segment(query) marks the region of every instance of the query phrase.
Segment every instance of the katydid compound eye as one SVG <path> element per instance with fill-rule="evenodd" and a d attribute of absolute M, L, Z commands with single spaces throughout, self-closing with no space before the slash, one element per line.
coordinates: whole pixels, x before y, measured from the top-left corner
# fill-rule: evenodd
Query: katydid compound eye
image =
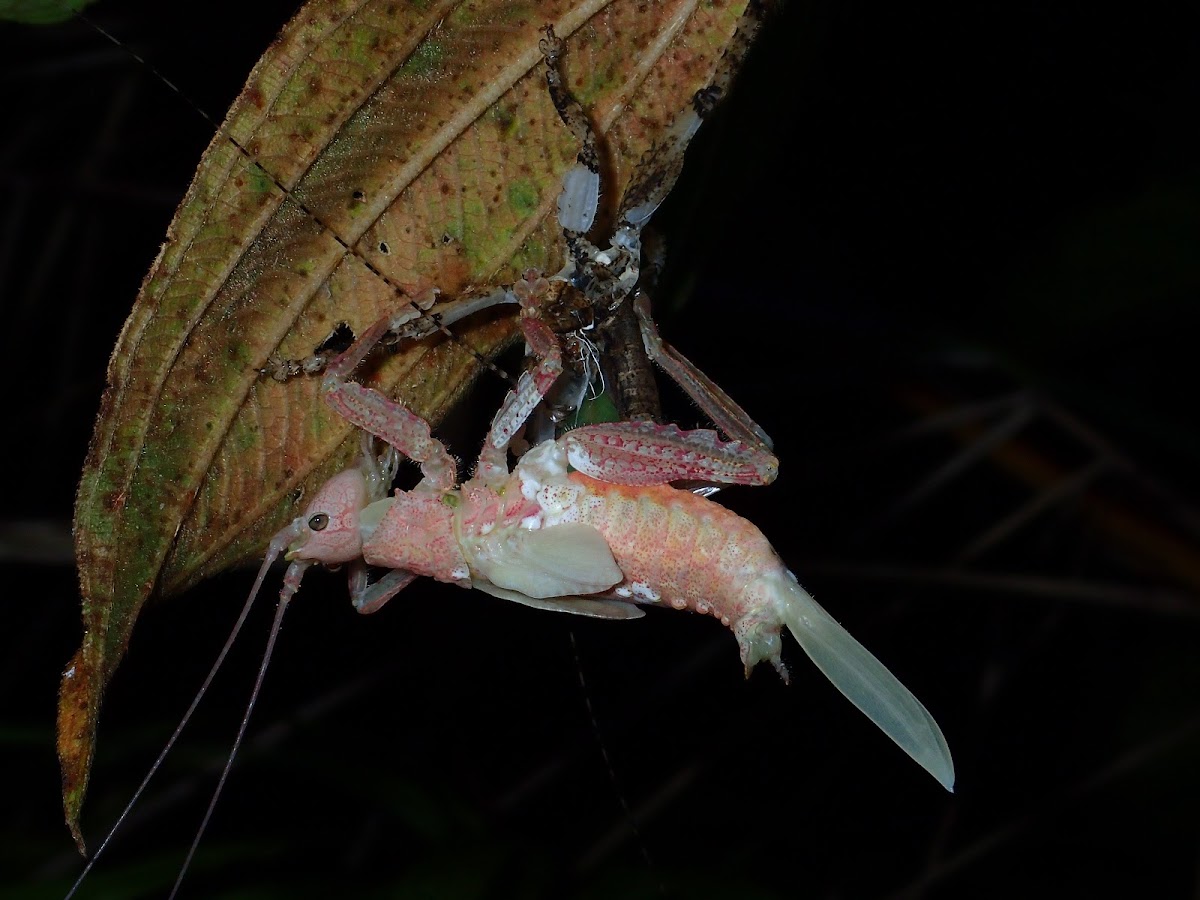
<path fill-rule="evenodd" d="M 323 513 L 319 513 L 312 516 L 308 521 L 308 527 L 313 531 L 321 531 L 325 529 L 329 522 L 329 518 L 328 514 Z"/>

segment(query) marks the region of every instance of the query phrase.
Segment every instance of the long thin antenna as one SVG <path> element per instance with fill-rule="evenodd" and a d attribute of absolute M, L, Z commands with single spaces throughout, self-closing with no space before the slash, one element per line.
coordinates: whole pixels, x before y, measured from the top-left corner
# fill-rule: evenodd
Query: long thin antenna
<path fill-rule="evenodd" d="M 167 900 L 175 898 L 212 816 L 246 732 L 251 715 L 259 695 L 273 652 L 286 610 L 299 585 L 300 577 L 309 564 L 305 561 L 297 561 L 292 563 L 288 570 L 257 676 L 239 729 L 204 816 L 197 830 Z"/>
<path fill-rule="evenodd" d="M 77 11 L 76 16 L 139 63 L 178 96 L 208 124 L 253 165 L 285 196 L 322 229 L 348 254 L 355 257 L 370 272 L 388 286 L 401 301 L 407 304 L 422 318 L 431 320 L 446 337 L 469 352 L 482 367 L 489 369 L 504 381 L 515 384 L 515 379 L 463 338 L 451 331 L 438 313 L 421 310 L 400 286 L 346 240 L 337 231 L 262 164 L 252 152 L 232 135 L 225 131 L 217 121 L 152 64 L 92 19 Z"/>
<path fill-rule="evenodd" d="M 199 689 L 180 721 L 127 804 L 63 900 L 70 900 L 101 856 L 138 801 L 152 779 L 179 738 L 222 665 L 246 620 L 268 570 L 282 548 L 273 541 L 271 548 L 259 571 L 257 578 L 226 641 Z"/>
<path fill-rule="evenodd" d="M 568 633 L 569 642 L 575 662 L 579 685 L 598 749 L 603 760 L 612 787 L 623 812 L 629 831 L 640 851 L 647 869 L 655 876 L 659 874 L 636 815 L 630 804 L 607 747 L 591 697 L 574 631 L 572 628 Z M 666 883 L 658 876 L 658 887 L 660 895 L 666 896 L 668 892 Z"/>

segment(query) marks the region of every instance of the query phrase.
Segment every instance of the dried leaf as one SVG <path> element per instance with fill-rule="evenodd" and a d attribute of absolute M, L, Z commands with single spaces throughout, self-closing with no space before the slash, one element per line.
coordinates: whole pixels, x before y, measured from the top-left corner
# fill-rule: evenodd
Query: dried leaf
<path fill-rule="evenodd" d="M 358 444 L 348 425 L 319 403 L 317 378 L 295 378 L 282 385 L 258 374 L 270 355 L 304 358 L 343 320 L 357 333 L 400 303 L 394 285 L 411 293 L 435 285 L 447 295 L 510 281 L 525 267 L 557 270 L 563 251 L 553 212 L 561 177 L 578 149 L 549 102 L 538 45 L 539 29 L 549 21 L 568 42 L 565 66 L 569 85 L 605 137 L 617 197 L 637 163 L 710 78 L 746 6 L 745 0 L 640 3 L 612 0 L 400 4 L 378 0 L 318 0 L 303 7 L 261 59 L 204 156 L 119 339 L 77 498 L 75 533 L 86 629 L 83 643 L 64 676 L 59 709 L 59 746 L 67 821 L 82 849 L 77 822 L 89 771 L 100 699 L 148 596 L 177 594 L 209 575 L 255 560 L 269 537 L 302 507 L 301 495 L 347 464 Z M 459 341 L 441 338 L 410 346 L 373 371 L 371 381 L 435 424 L 461 395 L 487 358 L 515 335 L 511 317 L 497 315 L 457 328 Z"/>

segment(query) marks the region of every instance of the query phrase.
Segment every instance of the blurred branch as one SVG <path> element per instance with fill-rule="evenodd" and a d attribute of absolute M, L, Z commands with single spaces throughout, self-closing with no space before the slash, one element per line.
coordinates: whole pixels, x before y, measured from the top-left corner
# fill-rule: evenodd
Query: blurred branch
<path fill-rule="evenodd" d="M 1087 603 L 1148 612 L 1185 616 L 1200 616 L 1200 598 L 1190 593 L 1170 589 L 1139 586 L 1115 586 L 1109 583 L 1070 578 L 994 573 L 966 572 L 950 568 L 922 567 L 851 562 L 808 561 L 802 563 L 797 570 L 814 577 L 829 577 L 933 586 L 961 590 L 976 590 L 1063 601 Z"/>
<path fill-rule="evenodd" d="M 63 520 L 48 519 L 44 520 L 20 520 L 0 521 L 0 561 L 55 566 L 74 566 L 74 550 L 70 522 Z"/>

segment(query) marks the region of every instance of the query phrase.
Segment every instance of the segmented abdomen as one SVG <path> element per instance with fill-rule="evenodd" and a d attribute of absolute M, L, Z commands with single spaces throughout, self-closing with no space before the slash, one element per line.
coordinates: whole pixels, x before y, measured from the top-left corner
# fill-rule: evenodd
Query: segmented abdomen
<path fill-rule="evenodd" d="M 709 499 L 668 486 L 636 487 L 603 483 L 575 471 L 568 476 L 593 499 L 577 502 L 578 518 L 601 531 L 627 580 L 614 591 L 642 602 L 654 601 L 717 616 L 729 625 L 744 615 L 744 589 L 749 582 L 768 571 L 782 569 L 782 563 L 760 531 L 749 522 Z"/>

